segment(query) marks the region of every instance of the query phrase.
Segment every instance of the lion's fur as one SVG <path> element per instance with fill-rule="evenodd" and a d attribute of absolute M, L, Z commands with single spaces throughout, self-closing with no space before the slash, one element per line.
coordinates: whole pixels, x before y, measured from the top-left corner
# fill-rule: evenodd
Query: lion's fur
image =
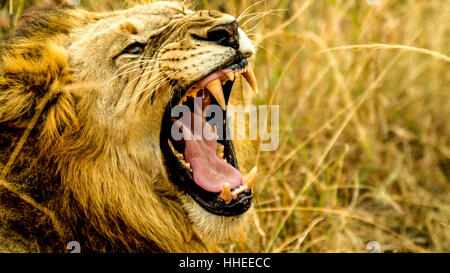
<path fill-rule="evenodd" d="M 242 226 L 245 216 L 228 219 L 207 213 L 187 196 L 180 192 L 168 181 L 159 145 L 159 134 L 162 114 L 175 85 L 185 84 L 211 72 L 213 64 L 201 67 L 190 58 L 195 56 L 203 62 L 212 60 L 211 54 L 229 59 L 231 53 L 227 51 L 217 53 L 213 47 L 204 48 L 178 38 L 189 30 L 201 36 L 204 29 L 221 22 L 223 15 L 213 12 L 195 13 L 195 18 L 187 20 L 171 13 L 170 9 L 185 9 L 174 3 L 157 3 L 128 10 L 103 14 L 87 12 L 81 9 L 55 10 L 40 16 L 16 32 L 15 38 L 0 45 L 0 158 L 2 172 L 0 179 L 0 251 L 48 251 L 63 252 L 68 241 L 80 241 L 83 251 L 134 252 L 161 251 L 206 251 L 205 242 L 230 235 Z M 165 71 L 171 80 L 164 82 L 152 75 L 143 80 L 131 80 L 139 76 L 137 69 L 111 71 L 115 64 L 127 68 L 125 60 L 115 59 L 115 63 L 105 63 L 104 55 L 120 50 L 112 45 L 124 43 L 132 36 L 139 40 L 139 35 L 154 37 L 148 56 L 158 54 L 159 71 Z M 162 33 L 149 18 L 153 12 L 165 20 L 159 23 L 168 25 Z M 136 95 L 136 90 L 157 89 L 153 96 L 143 96 L 142 102 Z M 172 17 L 178 21 L 172 23 Z"/>

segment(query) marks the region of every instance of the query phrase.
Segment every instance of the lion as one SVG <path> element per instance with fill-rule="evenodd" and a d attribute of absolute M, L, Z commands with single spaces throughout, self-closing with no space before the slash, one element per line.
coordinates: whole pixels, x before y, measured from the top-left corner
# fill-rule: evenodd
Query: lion
<path fill-rule="evenodd" d="M 192 99 L 202 98 L 201 110 L 205 113 L 208 106 L 219 106 L 224 114 L 236 79 L 245 79 L 256 90 L 256 80 L 248 61 L 256 50 L 233 16 L 212 10 L 194 11 L 180 3 L 161 1 L 112 12 L 97 13 L 78 8 L 49 10 L 17 29 L 11 39 L 0 43 L 0 252 L 66 252 L 68 242 L 79 242 L 82 252 L 206 252 L 209 244 L 227 239 L 246 228 L 252 209 L 252 186 L 255 180 L 256 168 L 244 176 L 238 165 L 239 151 L 230 139 L 218 139 L 218 129 L 228 130 L 225 117 L 221 129 L 211 125 L 205 115 L 191 114 L 204 125 L 204 133 L 217 135 L 211 139 L 175 140 L 171 132 L 179 123 L 172 115 L 173 106 L 193 108 Z M 191 128 L 183 124 L 179 129 L 185 137 Z"/>

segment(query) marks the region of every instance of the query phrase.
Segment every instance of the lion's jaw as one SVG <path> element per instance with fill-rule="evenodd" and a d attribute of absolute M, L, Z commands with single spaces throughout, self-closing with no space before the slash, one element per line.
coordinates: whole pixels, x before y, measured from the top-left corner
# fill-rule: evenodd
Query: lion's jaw
<path fill-rule="evenodd" d="M 97 14 L 93 22 L 77 29 L 69 35 L 68 53 L 71 67 L 78 82 L 91 82 L 93 91 L 83 95 L 96 102 L 87 106 L 87 115 L 80 117 L 82 123 L 87 123 L 101 132 L 88 131 L 85 135 L 100 136 L 99 142 L 109 140 L 102 148 L 102 153 L 96 161 L 104 160 L 104 166 L 85 161 L 84 167 L 77 170 L 66 169 L 66 183 L 82 206 L 91 206 L 92 200 L 104 202 L 94 212 L 114 208 L 116 214 L 121 216 L 123 221 L 143 237 L 150 236 L 163 251 L 186 251 L 182 243 L 167 246 L 165 242 L 174 242 L 173 236 L 183 243 L 189 241 L 194 237 L 185 224 L 190 223 L 194 232 L 204 241 L 215 241 L 228 238 L 244 227 L 248 213 L 246 208 L 242 213 L 227 216 L 214 214 L 206 210 L 190 195 L 180 190 L 173 182 L 161 146 L 161 131 L 165 129 L 162 122 L 167 107 L 182 87 L 190 86 L 225 65 L 233 62 L 237 52 L 247 55 L 254 50 L 248 40 L 244 42 L 245 34 L 240 33 L 241 42 L 240 49 L 205 41 L 207 30 L 220 25 L 228 24 L 235 20 L 232 16 L 213 11 L 192 12 L 173 2 L 157 3 L 108 14 Z M 83 172 L 91 172 L 103 178 L 102 188 L 90 188 L 86 185 L 91 177 L 86 176 L 85 184 L 74 184 L 70 180 L 77 176 L 83 176 Z M 66 162 L 83 162 L 83 158 L 65 157 Z M 77 196 L 77 192 L 87 192 L 91 194 Z M 106 219 L 107 215 L 102 215 L 97 224 Z M 139 54 L 134 54 L 143 45 L 143 51 Z M 154 228 L 161 228 L 160 232 L 155 232 Z M 155 225 L 155 216 L 159 219 Z M 116 168 L 119 163 L 120 173 Z M 181 225 L 186 230 L 180 231 Z"/>

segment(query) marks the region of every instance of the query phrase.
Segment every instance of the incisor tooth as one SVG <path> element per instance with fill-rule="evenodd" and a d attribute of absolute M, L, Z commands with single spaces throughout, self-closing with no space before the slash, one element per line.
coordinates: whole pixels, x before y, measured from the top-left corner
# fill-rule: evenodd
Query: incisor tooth
<path fill-rule="evenodd" d="M 256 95 L 258 92 L 258 87 L 255 75 L 252 69 L 249 66 L 248 71 L 247 71 L 242 74 L 247 81 L 251 87 L 252 89 L 255 93 Z"/>
<path fill-rule="evenodd" d="M 243 177 L 243 184 L 246 185 L 248 190 L 250 190 L 253 186 L 256 178 L 257 172 L 257 167 L 254 167 L 248 174 Z"/>
<path fill-rule="evenodd" d="M 224 186 L 224 187 L 220 195 L 221 198 L 226 202 L 230 201 L 231 199 L 231 194 L 229 182 L 228 184 L 227 182 Z"/>
<path fill-rule="evenodd" d="M 195 90 L 191 92 L 190 95 L 190 96 L 195 98 L 196 97 L 198 92 L 199 92 L 199 90 Z"/>
<path fill-rule="evenodd" d="M 207 88 L 215 98 L 223 110 L 226 110 L 226 104 L 224 95 L 220 79 L 216 79 L 207 85 Z"/>
<path fill-rule="evenodd" d="M 247 185 L 243 185 L 233 191 L 231 194 L 232 194 L 233 198 L 237 197 L 238 195 L 245 191 L 248 191 L 248 187 Z"/>
<path fill-rule="evenodd" d="M 224 146 L 220 144 L 219 144 L 217 148 L 218 156 L 222 159 L 224 159 Z"/>
<path fill-rule="evenodd" d="M 222 144 L 218 144 L 217 149 L 219 152 L 223 152 L 224 150 L 224 146 Z"/>
<path fill-rule="evenodd" d="M 187 169 L 191 171 L 192 171 L 190 164 L 191 163 L 183 162 L 183 164 L 186 168 Z"/>
<path fill-rule="evenodd" d="M 228 72 L 227 74 L 226 72 L 226 77 L 231 81 L 232 81 L 236 78 L 235 77 L 233 72 Z"/>

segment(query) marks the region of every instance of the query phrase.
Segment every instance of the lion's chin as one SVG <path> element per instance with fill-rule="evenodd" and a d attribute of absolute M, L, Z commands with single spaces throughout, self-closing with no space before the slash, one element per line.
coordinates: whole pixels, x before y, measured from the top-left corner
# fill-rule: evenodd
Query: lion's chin
<path fill-rule="evenodd" d="M 187 194 L 183 194 L 181 197 L 183 207 L 189 218 L 197 235 L 205 242 L 214 243 L 219 243 L 233 238 L 241 232 L 247 232 L 244 230 L 248 227 L 247 223 L 252 210 L 251 209 L 242 214 L 235 216 L 222 216 L 211 213 L 202 208 L 194 199 Z"/>

